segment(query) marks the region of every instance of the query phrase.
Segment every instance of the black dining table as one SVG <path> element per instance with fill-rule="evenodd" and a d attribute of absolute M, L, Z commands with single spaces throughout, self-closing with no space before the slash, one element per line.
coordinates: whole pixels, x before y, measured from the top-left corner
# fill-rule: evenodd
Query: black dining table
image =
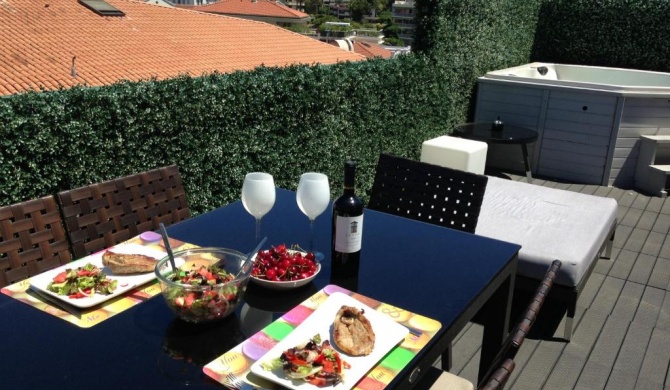
<path fill-rule="evenodd" d="M 245 303 L 230 317 L 206 325 L 192 325 L 175 318 L 159 294 L 90 328 L 81 328 L 0 293 L 0 348 L 3 362 L 0 366 L 0 387 L 4 389 L 44 389 L 57 388 L 80 389 L 212 389 L 225 387 L 202 373 L 202 366 L 234 347 L 265 325 L 262 321 L 243 315 L 242 308 L 253 308 L 266 313 L 274 320 L 330 283 L 331 216 L 329 209 L 315 220 L 314 249 L 325 253 L 321 271 L 312 283 L 294 290 L 274 291 L 250 283 L 244 297 Z M 362 249 L 357 289 L 360 294 L 439 321 L 443 326 L 389 384 L 388 389 L 411 389 L 432 364 L 448 350 L 455 337 L 479 311 L 478 320 L 484 325 L 479 376 L 486 371 L 506 336 L 519 246 L 509 243 L 365 209 Z M 220 246 L 250 252 L 255 246 L 255 221 L 238 201 L 168 227 L 170 237 L 201 246 Z M 293 191 L 277 189 L 276 204 L 261 222 L 261 236 L 268 237 L 268 245 L 282 244 L 308 246 L 310 228 L 308 219 L 298 208 Z"/>

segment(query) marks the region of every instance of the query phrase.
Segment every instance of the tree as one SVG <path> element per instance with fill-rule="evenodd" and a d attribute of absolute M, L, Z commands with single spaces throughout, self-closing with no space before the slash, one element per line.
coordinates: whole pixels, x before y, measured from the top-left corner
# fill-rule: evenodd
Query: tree
<path fill-rule="evenodd" d="M 363 18 L 365 16 L 370 14 L 372 10 L 378 13 L 384 10 L 387 4 L 387 0 L 350 0 L 348 5 L 352 16 L 352 20 L 360 22 Z"/>
<path fill-rule="evenodd" d="M 324 14 L 328 13 L 328 7 L 325 6 L 323 0 L 304 0 L 304 9 L 306 13 L 311 14 Z"/>

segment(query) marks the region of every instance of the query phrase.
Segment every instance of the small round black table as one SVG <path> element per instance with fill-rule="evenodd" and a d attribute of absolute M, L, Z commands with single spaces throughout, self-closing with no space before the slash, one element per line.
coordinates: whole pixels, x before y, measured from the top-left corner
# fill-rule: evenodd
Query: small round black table
<path fill-rule="evenodd" d="M 454 130 L 452 135 L 463 138 L 498 144 L 518 144 L 521 146 L 525 170 L 529 182 L 532 182 L 532 176 L 531 169 L 528 157 L 527 144 L 535 142 L 539 136 L 536 131 L 520 126 L 505 124 L 502 126 L 502 130 L 494 129 L 493 123 L 468 123 L 457 125 Z"/>

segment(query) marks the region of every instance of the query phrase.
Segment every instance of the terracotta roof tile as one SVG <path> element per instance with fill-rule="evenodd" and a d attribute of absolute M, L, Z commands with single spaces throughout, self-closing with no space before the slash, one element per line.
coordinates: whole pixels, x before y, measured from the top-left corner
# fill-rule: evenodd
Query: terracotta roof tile
<path fill-rule="evenodd" d="M 110 4 L 124 12 L 126 16 L 116 17 L 100 16 L 74 0 L 41 1 L 37 0 L 0 0 L 0 36 L 13 38 L 0 39 L 0 95 L 13 94 L 31 89 L 69 87 L 80 84 L 92 86 L 104 85 L 122 80 L 161 79 L 187 74 L 197 76 L 215 71 L 226 73 L 238 70 L 249 70 L 261 65 L 270 66 L 285 66 L 293 64 L 331 64 L 344 61 L 361 61 L 364 57 L 266 23 L 127 0 L 106 0 Z M 71 76 L 72 57 L 75 57 L 76 78 Z"/>
<path fill-rule="evenodd" d="M 233 15 L 249 15 L 271 17 L 292 18 L 301 19 L 309 17 L 309 15 L 289 7 L 277 1 L 263 0 L 221 0 L 221 1 L 202 6 L 191 7 L 191 9 L 206 12 Z"/>
<path fill-rule="evenodd" d="M 360 42 L 354 42 L 354 52 L 364 55 L 369 58 L 378 57 L 388 59 L 393 57 L 393 53 L 387 49 L 377 44 L 372 43 Z"/>

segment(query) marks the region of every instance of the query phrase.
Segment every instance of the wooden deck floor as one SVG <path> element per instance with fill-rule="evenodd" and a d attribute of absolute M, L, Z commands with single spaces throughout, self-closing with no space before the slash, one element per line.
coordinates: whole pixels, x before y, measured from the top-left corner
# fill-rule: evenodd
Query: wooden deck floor
<path fill-rule="evenodd" d="M 572 342 L 568 343 L 561 339 L 563 328 L 562 317 L 565 311 L 545 305 L 529 337 L 524 343 L 515 360 L 516 367 L 506 389 L 670 389 L 670 237 L 670 199 L 647 196 L 636 191 L 591 185 L 578 185 L 535 179 L 533 184 L 608 197 L 616 199 L 619 205 L 617 230 L 611 259 L 600 259 L 579 300 Z M 482 329 L 478 324 L 469 324 L 455 341 L 453 348 L 453 365 L 451 371 L 474 382 L 476 378 Z M 513 180 L 527 181 L 525 177 L 507 174 Z"/>

